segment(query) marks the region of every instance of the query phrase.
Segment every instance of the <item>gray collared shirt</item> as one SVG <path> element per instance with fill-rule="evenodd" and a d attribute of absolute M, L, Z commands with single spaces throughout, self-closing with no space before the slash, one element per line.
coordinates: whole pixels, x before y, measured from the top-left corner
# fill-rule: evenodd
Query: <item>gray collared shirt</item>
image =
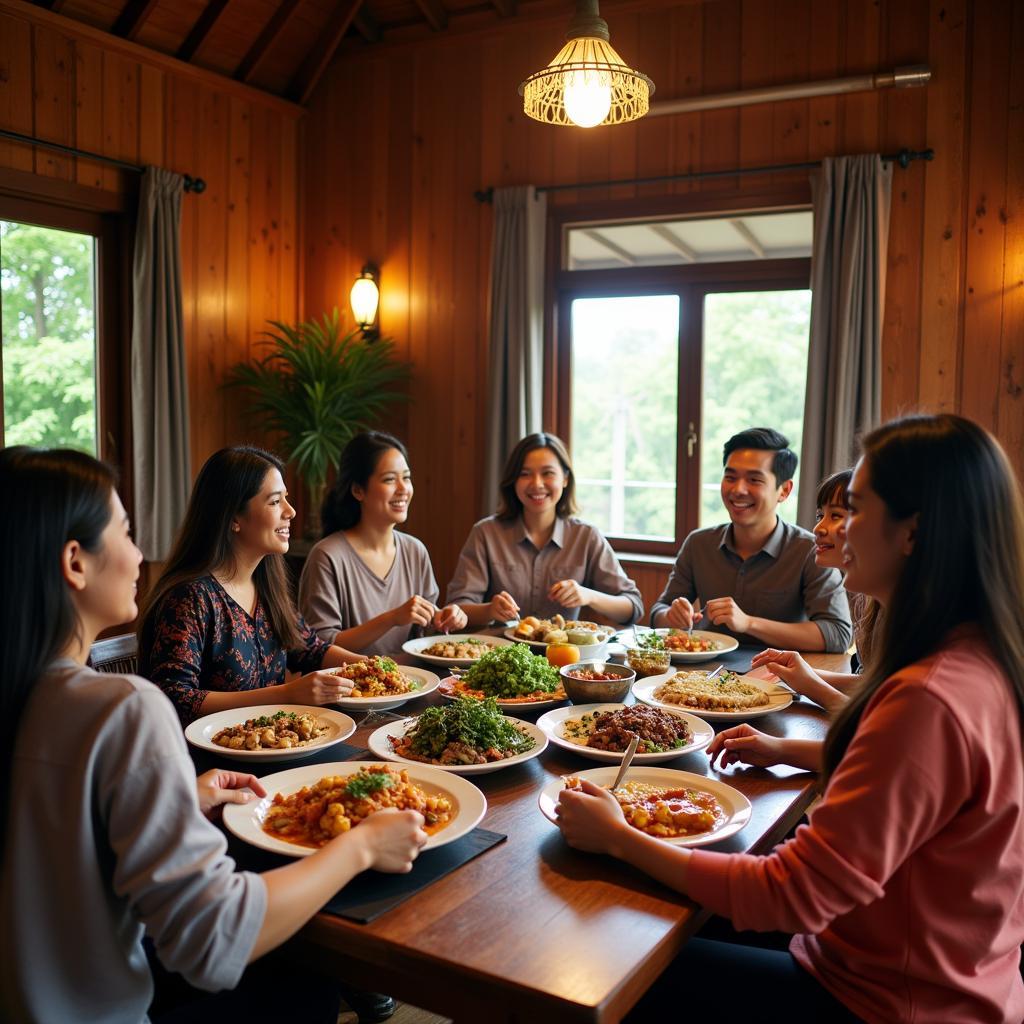
<path fill-rule="evenodd" d="M 702 605 L 713 598 L 732 597 L 743 611 L 750 615 L 781 622 L 813 621 L 822 633 L 826 652 L 843 652 L 849 647 L 852 637 L 851 614 L 839 570 L 819 567 L 815 562 L 813 534 L 778 518 L 775 529 L 760 551 L 744 560 L 735 550 L 731 523 L 694 531 L 684 541 L 665 589 L 651 611 L 652 620 L 658 612 L 667 610 L 675 599 L 684 597 L 692 601 L 699 596 Z M 741 643 L 763 644 L 758 638 L 732 632 L 721 624 L 713 629 L 735 636 Z"/>
<path fill-rule="evenodd" d="M 486 602 L 503 590 L 511 594 L 523 614 L 546 618 L 558 613 L 569 619 L 578 617 L 580 608 L 564 608 L 547 598 L 548 591 L 555 582 L 571 578 L 588 588 L 610 595 L 628 597 L 634 610 L 625 623 L 634 622 L 643 615 L 643 603 L 639 588 L 624 572 L 608 542 L 596 528 L 576 518 L 556 518 L 553 535 L 546 546 L 538 551 L 530 539 L 521 516 L 511 520 L 503 520 L 491 515 L 475 524 L 463 548 L 453 577 L 447 588 L 446 603 L 474 604 Z"/>

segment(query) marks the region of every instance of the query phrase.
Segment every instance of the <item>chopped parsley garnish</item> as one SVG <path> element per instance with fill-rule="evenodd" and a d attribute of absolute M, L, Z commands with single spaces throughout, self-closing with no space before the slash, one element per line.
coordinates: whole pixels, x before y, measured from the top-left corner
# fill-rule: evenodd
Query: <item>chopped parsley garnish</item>
<path fill-rule="evenodd" d="M 376 792 L 394 787 L 399 780 L 387 771 L 377 772 L 362 769 L 359 774 L 349 780 L 346 785 L 348 795 L 355 799 L 364 799 Z"/>

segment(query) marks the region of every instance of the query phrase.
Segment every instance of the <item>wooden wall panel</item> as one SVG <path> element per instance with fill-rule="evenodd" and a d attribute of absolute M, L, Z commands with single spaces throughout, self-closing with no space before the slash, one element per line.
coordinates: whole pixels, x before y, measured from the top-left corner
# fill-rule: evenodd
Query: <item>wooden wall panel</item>
<path fill-rule="evenodd" d="M 928 145 L 937 150 L 935 163 L 895 171 L 885 318 L 883 403 L 887 414 L 913 407 L 960 410 L 999 430 L 1019 468 L 1024 468 L 1024 392 L 1021 152 L 1024 75 L 1008 58 L 1022 34 L 1020 4 L 958 0 L 718 0 L 712 3 L 606 5 L 613 43 L 628 62 L 653 74 L 659 100 L 730 89 L 872 71 L 907 63 L 929 63 L 935 78 L 925 91 L 857 95 L 650 119 L 635 126 L 587 131 L 540 126 L 524 118 L 515 89 L 524 76 L 552 58 L 563 31 L 554 18 L 523 14 L 498 26 L 413 44 L 387 44 L 341 54 L 312 100 L 305 155 L 305 306 L 310 313 L 331 307 L 365 258 L 382 264 L 382 326 L 415 363 L 414 405 L 388 425 L 407 424 L 413 467 L 421 486 L 409 527 L 428 543 L 443 588 L 469 526 L 480 513 L 478 492 L 486 427 L 487 297 L 492 213 L 472 200 L 472 187 L 579 182 L 635 172 L 639 176 L 738 167 Z M 645 186 L 634 194 L 685 206 L 687 195 L 752 190 L 767 181 L 731 177 L 723 181 Z M 387 226 L 383 237 L 357 208 L 384 191 Z M 605 190 L 550 193 L 553 208 L 608 198 Z M 351 132 L 357 123 L 361 134 L 355 159 Z"/>
<path fill-rule="evenodd" d="M 221 89 L 213 77 L 126 43 L 26 4 L 0 10 L 0 126 L 128 161 L 150 163 L 206 178 L 207 192 L 184 197 L 182 228 L 183 287 L 194 472 L 217 447 L 246 439 L 265 440 L 263 433 L 248 426 L 238 396 L 219 389 L 227 367 L 249 356 L 253 336 L 268 318 L 295 320 L 300 308 L 299 109 L 226 80 Z M 111 195 L 110 209 L 123 209 L 129 222 L 133 217 L 139 177 L 91 161 L 75 159 L 40 148 L 0 142 L 0 169 L 33 170 L 40 177 L 101 189 Z"/>

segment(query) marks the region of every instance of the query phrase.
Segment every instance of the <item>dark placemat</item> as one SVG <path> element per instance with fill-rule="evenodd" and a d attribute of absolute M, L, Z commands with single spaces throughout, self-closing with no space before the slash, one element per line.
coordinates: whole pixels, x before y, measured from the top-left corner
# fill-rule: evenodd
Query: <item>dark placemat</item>
<path fill-rule="evenodd" d="M 691 665 L 684 665 L 672 666 L 680 670 L 688 668 L 702 668 L 723 664 L 725 668 L 743 675 L 750 671 L 752 658 L 766 648 L 762 645 L 740 645 L 736 650 L 721 655 L 712 661 Z"/>
<path fill-rule="evenodd" d="M 336 894 L 322 910 L 361 923 L 369 922 L 492 847 L 506 840 L 507 835 L 477 828 L 465 836 L 442 847 L 421 853 L 408 874 L 386 874 L 373 871 L 364 872 Z"/>
<path fill-rule="evenodd" d="M 352 745 L 343 742 L 323 749 L 304 757 L 270 762 L 257 762 L 237 760 L 190 746 L 190 753 L 198 775 L 215 768 L 249 773 L 260 777 L 304 766 L 352 760 L 380 760 L 366 748 Z"/>

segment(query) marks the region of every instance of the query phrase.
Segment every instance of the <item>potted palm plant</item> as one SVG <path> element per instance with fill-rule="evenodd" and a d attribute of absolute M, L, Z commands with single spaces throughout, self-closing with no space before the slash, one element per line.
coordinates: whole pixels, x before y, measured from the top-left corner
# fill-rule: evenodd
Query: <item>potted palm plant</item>
<path fill-rule="evenodd" d="M 337 307 L 331 315 L 293 325 L 269 320 L 272 330 L 264 332 L 268 354 L 251 362 L 235 364 L 229 371 L 224 386 L 242 389 L 248 397 L 250 412 L 260 425 L 277 435 L 284 454 L 306 487 L 309 503 L 305 533 L 313 534 L 316 515 L 321 503 L 330 468 L 336 465 L 342 449 L 353 435 L 370 426 L 391 405 L 408 397 L 394 387 L 410 377 L 410 365 L 395 358 L 393 341 L 383 337 L 367 343 L 358 329 L 342 336 Z"/>

